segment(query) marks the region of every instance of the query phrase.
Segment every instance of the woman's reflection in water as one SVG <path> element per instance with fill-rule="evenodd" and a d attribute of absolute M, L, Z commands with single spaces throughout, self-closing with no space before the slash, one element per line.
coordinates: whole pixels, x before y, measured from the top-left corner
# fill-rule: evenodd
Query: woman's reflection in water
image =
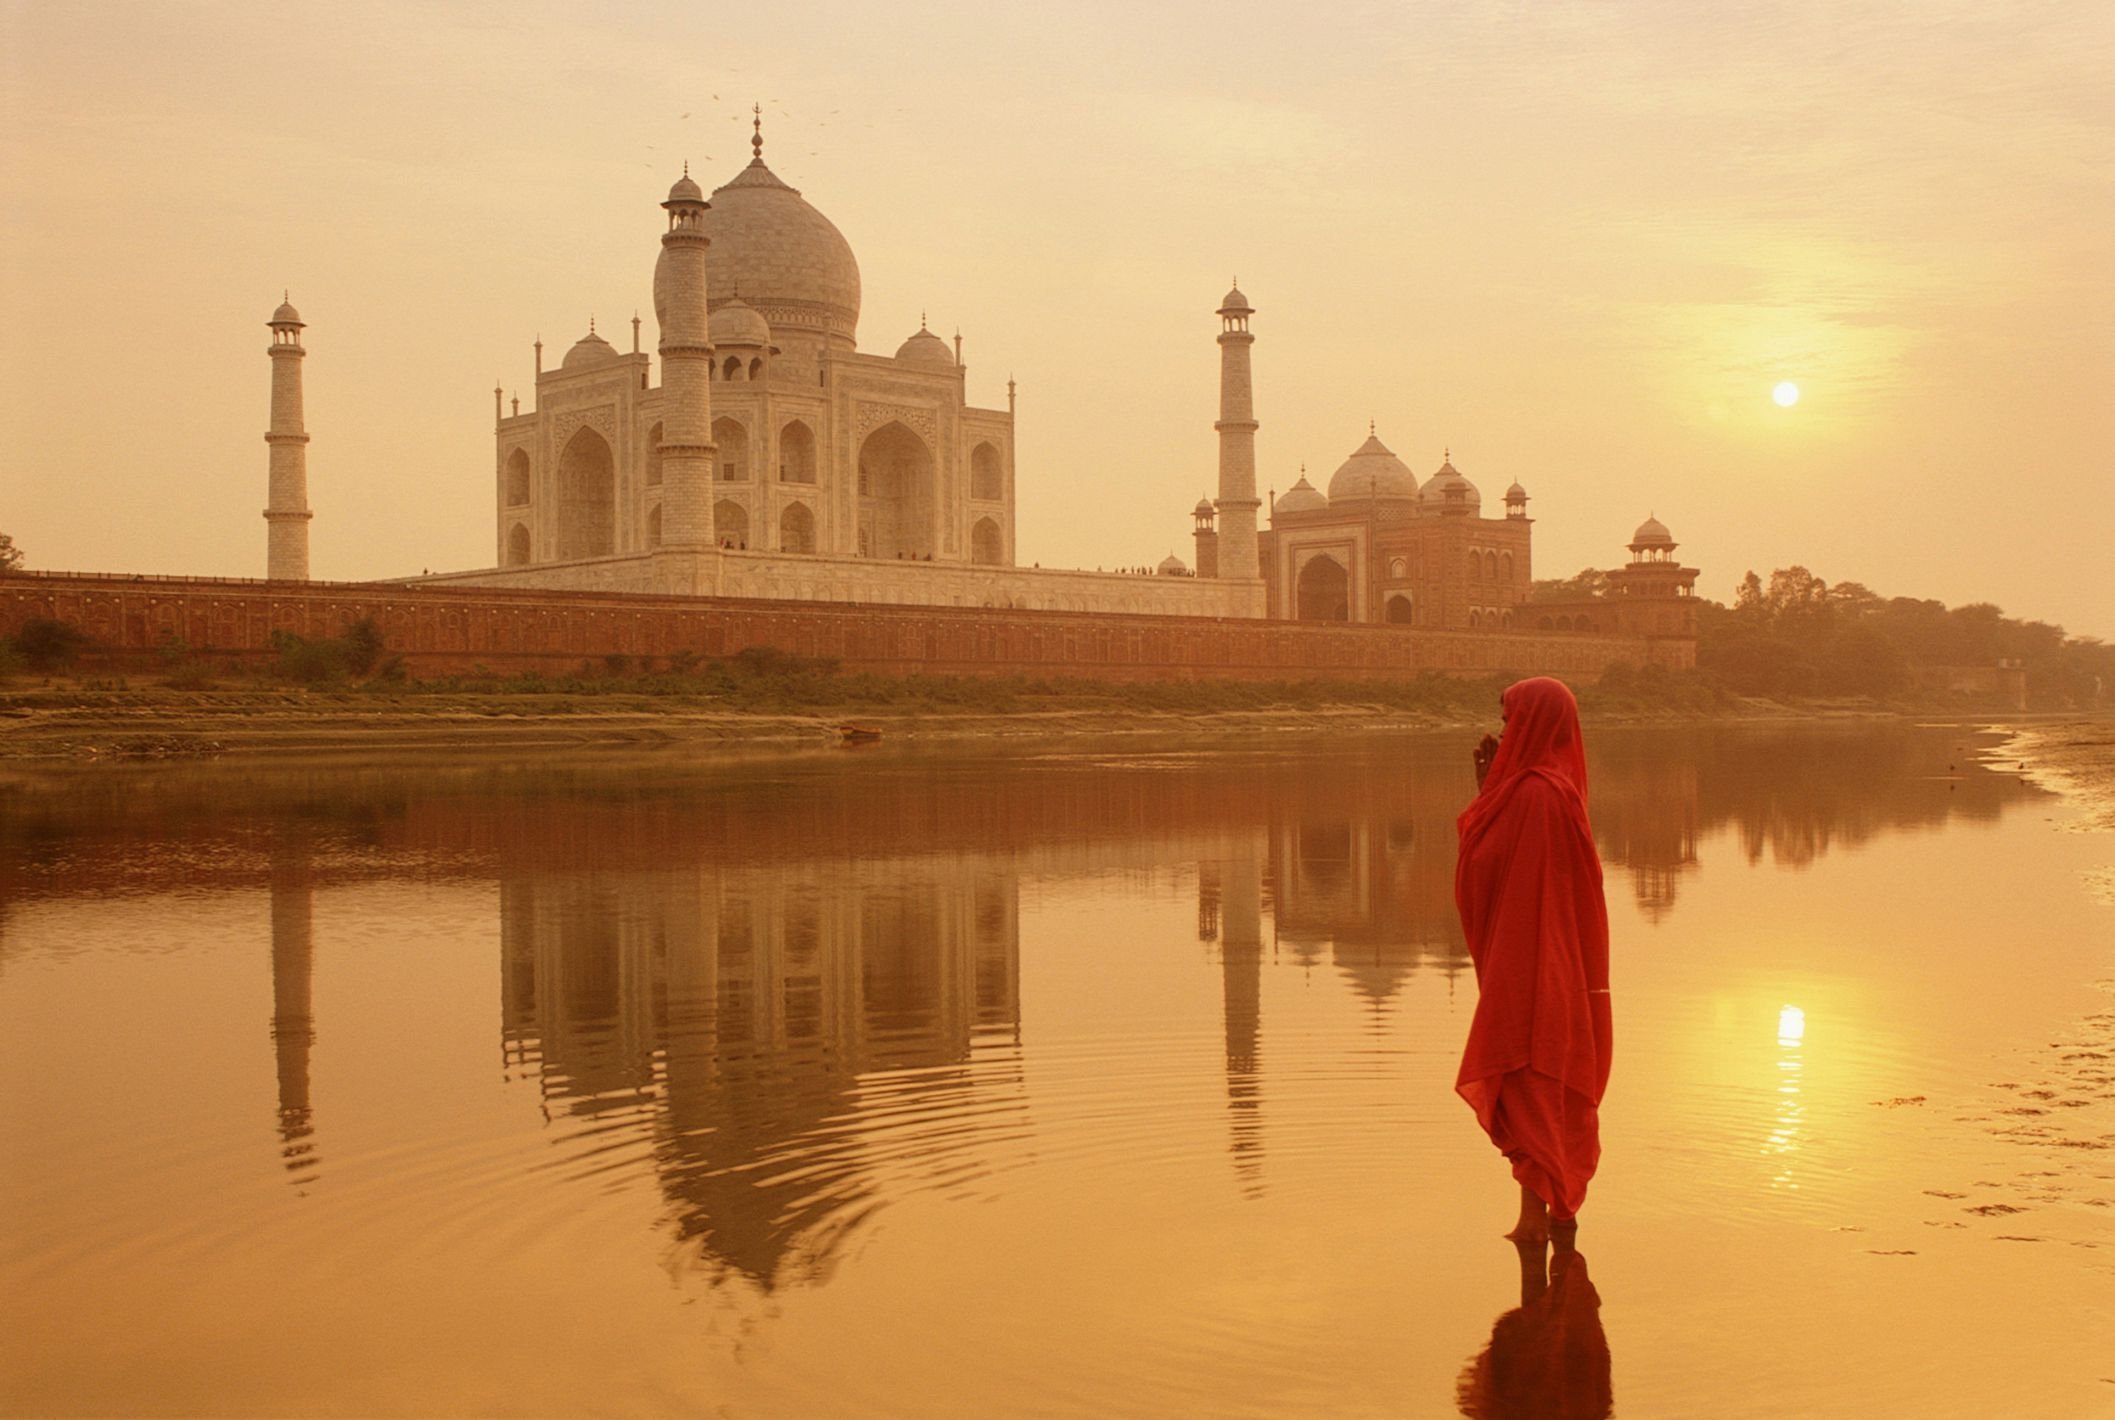
<path fill-rule="evenodd" d="M 1488 1345 L 1463 1371 L 1456 1385 L 1460 1413 L 1476 1420 L 1602 1420 L 1612 1414 L 1611 1355 L 1599 1316 L 1600 1298 L 1589 1277 L 1586 1262 L 1565 1235 L 1555 1245 L 1522 1239 L 1515 1242 L 1521 1265 L 1521 1306 L 1498 1317 Z"/>

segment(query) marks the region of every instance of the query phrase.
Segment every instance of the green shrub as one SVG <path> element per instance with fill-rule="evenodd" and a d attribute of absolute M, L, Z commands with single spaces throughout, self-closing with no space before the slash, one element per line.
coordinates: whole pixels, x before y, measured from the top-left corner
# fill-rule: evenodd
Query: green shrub
<path fill-rule="evenodd" d="M 13 655 L 32 671 L 58 670 L 71 666 L 91 643 L 91 638 L 79 628 L 65 621 L 53 618 L 33 618 L 20 626 L 9 640 Z"/>

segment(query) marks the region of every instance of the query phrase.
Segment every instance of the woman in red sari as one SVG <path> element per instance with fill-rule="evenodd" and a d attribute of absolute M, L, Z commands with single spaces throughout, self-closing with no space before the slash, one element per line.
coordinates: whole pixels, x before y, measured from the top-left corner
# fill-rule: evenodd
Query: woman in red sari
<path fill-rule="evenodd" d="M 1458 818 L 1459 846 L 1454 893 L 1480 989 L 1456 1087 L 1521 1184 L 1521 1214 L 1512 1238 L 1546 1240 L 1551 1226 L 1572 1227 L 1599 1159 L 1598 1109 L 1611 1067 L 1607 921 L 1600 866 L 1587 816 L 1587 775 L 1575 698 L 1560 680 L 1536 678 L 1515 683 L 1500 697 L 1506 723 L 1501 740 L 1486 736 L 1476 750 L 1479 795 Z"/>

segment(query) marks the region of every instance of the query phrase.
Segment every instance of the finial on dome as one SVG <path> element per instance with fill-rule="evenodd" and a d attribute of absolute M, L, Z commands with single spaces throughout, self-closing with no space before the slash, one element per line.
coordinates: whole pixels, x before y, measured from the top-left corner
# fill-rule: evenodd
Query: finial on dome
<path fill-rule="evenodd" d="M 925 331 L 928 329 L 927 322 L 927 316 L 926 311 L 921 309 L 921 331 Z"/>
<path fill-rule="evenodd" d="M 596 317 L 591 313 L 590 322 L 590 328 L 589 333 L 592 337 L 596 332 Z"/>
<path fill-rule="evenodd" d="M 763 143 L 761 136 L 761 110 L 760 103 L 753 104 L 753 134 L 752 138 L 753 160 L 760 163 Z"/>
<path fill-rule="evenodd" d="M 688 162 L 686 157 L 683 163 L 683 176 L 687 178 L 689 175 Z"/>
<path fill-rule="evenodd" d="M 1374 418 L 1369 418 L 1369 437 L 1377 437 L 1377 422 Z"/>

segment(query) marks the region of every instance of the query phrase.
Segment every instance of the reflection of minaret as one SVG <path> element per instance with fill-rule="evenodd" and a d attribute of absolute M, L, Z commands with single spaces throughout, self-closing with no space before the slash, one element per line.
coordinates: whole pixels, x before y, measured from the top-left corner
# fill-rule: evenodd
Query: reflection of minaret
<path fill-rule="evenodd" d="M 1245 1192 L 1254 1197 L 1262 1192 L 1262 1159 L 1260 1070 L 1261 876 L 1260 863 L 1251 856 L 1229 861 L 1217 872 L 1227 1087 L 1230 1112 L 1231 1146 L 1237 1176 Z"/>
<path fill-rule="evenodd" d="M 273 1009 L 271 1031 L 275 1046 L 279 1127 L 284 1167 L 304 1182 L 318 1163 L 311 1144 L 310 1055 L 315 1037 L 312 1009 L 312 887 L 306 848 L 294 845 L 273 856 L 269 881 L 272 943 Z"/>

